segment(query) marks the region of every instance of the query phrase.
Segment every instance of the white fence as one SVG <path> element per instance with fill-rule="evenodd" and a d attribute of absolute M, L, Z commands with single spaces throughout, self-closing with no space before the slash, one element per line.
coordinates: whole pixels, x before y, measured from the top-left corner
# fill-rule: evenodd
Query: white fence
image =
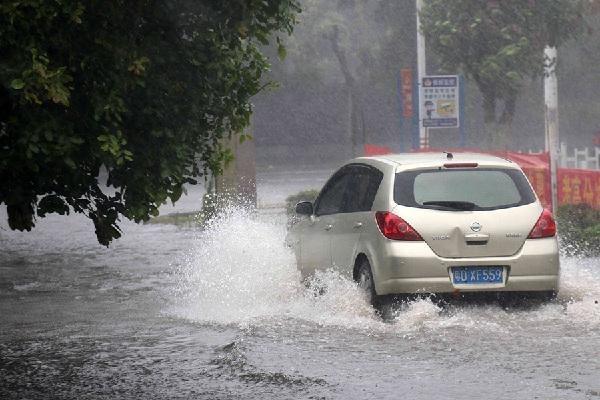
<path fill-rule="evenodd" d="M 565 143 L 561 143 L 559 164 L 559 168 L 568 168 L 583 169 L 600 170 L 600 147 L 588 147 L 580 149 L 576 148 L 569 150 Z M 530 151 L 527 153 L 534 154 L 539 154 L 543 151 Z"/>
<path fill-rule="evenodd" d="M 570 151 L 564 143 L 561 143 L 560 158 L 559 166 L 563 168 L 576 168 L 600 170 L 600 147 L 585 148 L 581 149 L 575 148 Z"/>

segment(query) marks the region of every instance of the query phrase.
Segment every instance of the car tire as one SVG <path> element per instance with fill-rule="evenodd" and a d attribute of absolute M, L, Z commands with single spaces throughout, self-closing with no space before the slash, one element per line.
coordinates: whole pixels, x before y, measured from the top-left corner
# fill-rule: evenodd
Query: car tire
<path fill-rule="evenodd" d="M 549 291 L 545 291 L 538 293 L 536 297 L 540 300 L 546 302 L 550 302 L 556 300 L 558 296 L 558 292 L 553 290 Z"/>
<path fill-rule="evenodd" d="M 358 284 L 359 288 L 365 291 L 368 300 L 370 304 L 376 307 L 380 305 L 380 296 L 377 295 L 374 282 L 372 271 L 368 260 L 363 259 L 359 265 L 356 280 Z"/>

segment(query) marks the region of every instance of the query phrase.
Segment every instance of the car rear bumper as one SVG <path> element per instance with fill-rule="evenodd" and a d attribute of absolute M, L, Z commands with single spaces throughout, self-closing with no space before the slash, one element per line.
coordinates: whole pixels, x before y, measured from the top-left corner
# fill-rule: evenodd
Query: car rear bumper
<path fill-rule="evenodd" d="M 463 286 L 459 287 L 454 286 L 449 277 L 431 278 L 408 278 L 390 279 L 380 282 L 377 289 L 378 294 L 426 293 L 474 292 L 505 291 L 515 292 L 542 291 L 557 291 L 558 287 L 559 275 L 544 275 L 542 276 L 517 276 L 509 277 L 505 285 L 494 287 L 477 287 L 467 288 Z"/>
<path fill-rule="evenodd" d="M 381 295 L 411 293 L 487 292 L 492 291 L 557 291 L 559 286 L 559 265 L 558 246 L 556 238 L 527 240 L 517 254 L 505 257 L 465 258 L 445 258 L 437 256 L 425 242 L 404 243 L 388 241 L 382 247 L 373 261 L 376 292 Z M 505 282 L 495 284 L 454 285 L 451 278 L 450 268 L 463 266 L 504 266 Z"/>

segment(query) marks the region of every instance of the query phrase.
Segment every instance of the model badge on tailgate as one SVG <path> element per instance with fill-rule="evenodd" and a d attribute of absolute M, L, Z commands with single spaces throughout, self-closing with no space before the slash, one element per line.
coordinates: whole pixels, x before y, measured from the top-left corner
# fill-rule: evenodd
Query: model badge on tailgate
<path fill-rule="evenodd" d="M 506 236 L 508 238 L 519 238 L 523 236 L 521 233 L 507 233 Z"/>
<path fill-rule="evenodd" d="M 434 235 L 433 237 L 432 235 L 432 240 L 436 241 L 437 240 L 448 240 L 450 237 L 447 235 Z"/>

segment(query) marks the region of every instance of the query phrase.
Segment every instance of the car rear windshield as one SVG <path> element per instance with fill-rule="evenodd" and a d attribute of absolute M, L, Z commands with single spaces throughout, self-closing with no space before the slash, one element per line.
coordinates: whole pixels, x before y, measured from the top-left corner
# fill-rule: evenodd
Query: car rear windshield
<path fill-rule="evenodd" d="M 425 208 L 455 211 L 490 210 L 514 207 L 529 204 L 535 201 L 535 195 L 522 172 L 514 169 L 491 169 L 479 168 L 475 169 L 458 169 L 454 170 L 444 169 L 407 171 L 396 174 L 394 190 L 394 200 L 398 204 L 410 207 Z"/>

